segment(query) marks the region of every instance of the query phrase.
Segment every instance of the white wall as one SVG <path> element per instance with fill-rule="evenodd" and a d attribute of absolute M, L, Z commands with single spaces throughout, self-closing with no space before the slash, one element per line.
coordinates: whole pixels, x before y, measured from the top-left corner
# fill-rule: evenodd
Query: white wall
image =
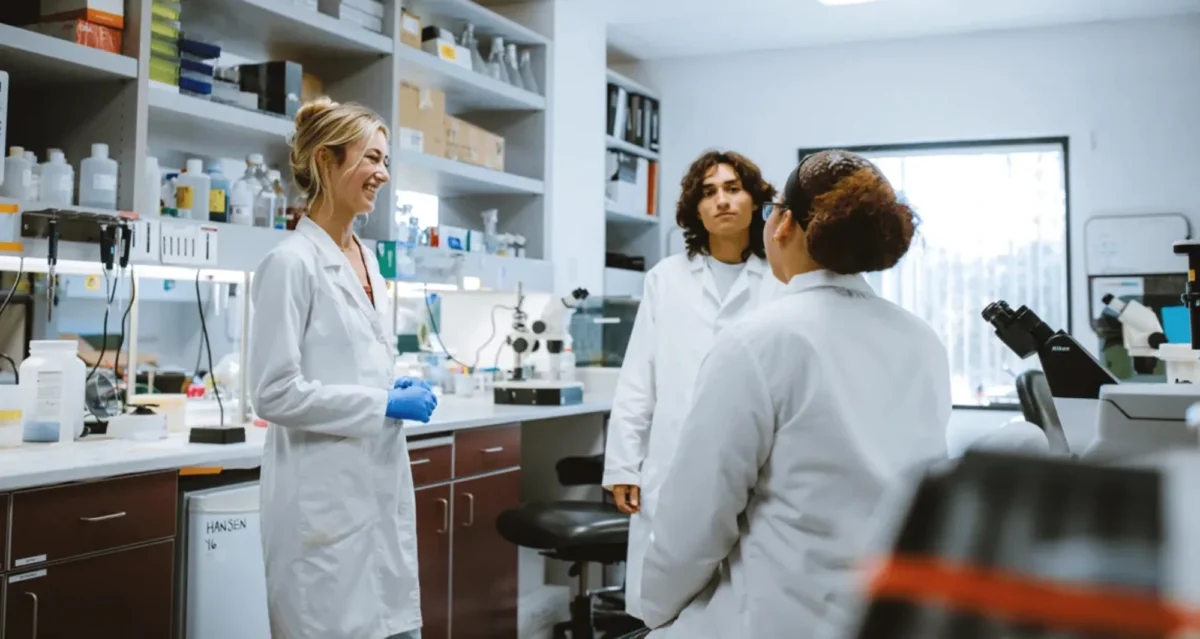
<path fill-rule="evenodd" d="M 664 203 L 678 198 L 678 178 L 692 159 L 707 148 L 717 146 L 740 150 L 760 164 L 769 179 L 780 183 L 797 162 L 797 149 L 807 147 L 1069 135 L 1070 151 L 1072 330 L 1080 334 L 1088 328 L 1082 237 L 1083 221 L 1096 214 L 1182 212 L 1200 229 L 1200 53 L 1200 17 L 1123 23 L 649 62 L 620 69 L 656 88 L 662 96 L 662 183 Z"/>
<path fill-rule="evenodd" d="M 657 89 L 662 97 L 662 202 L 673 202 L 679 195 L 678 178 L 693 158 L 708 147 L 726 147 L 743 152 L 760 164 L 769 180 L 781 183 L 797 162 L 797 148 L 1066 135 L 1070 137 L 1070 224 L 1072 333 L 1089 333 L 1082 237 L 1084 221 L 1096 214 L 1182 212 L 1200 230 L 1200 80 L 1200 17 L 988 34 L 648 62 L 619 69 Z M 990 411 L 956 411 L 955 422 L 1004 421 L 1012 415 Z"/>

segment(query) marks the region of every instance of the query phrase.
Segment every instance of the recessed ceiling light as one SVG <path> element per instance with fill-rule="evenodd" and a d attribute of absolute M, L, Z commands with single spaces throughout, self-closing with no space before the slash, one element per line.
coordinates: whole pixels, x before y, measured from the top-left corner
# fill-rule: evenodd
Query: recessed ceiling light
<path fill-rule="evenodd" d="M 818 1 L 827 6 L 843 6 L 869 3 L 878 1 L 876 0 L 820 0 Z"/>

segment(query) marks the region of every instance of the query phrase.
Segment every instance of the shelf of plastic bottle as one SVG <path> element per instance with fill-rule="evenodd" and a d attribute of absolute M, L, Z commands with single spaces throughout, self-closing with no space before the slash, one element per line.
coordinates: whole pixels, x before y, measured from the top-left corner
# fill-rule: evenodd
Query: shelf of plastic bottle
<path fill-rule="evenodd" d="M 292 60 L 305 65 L 339 58 L 388 55 L 393 51 L 393 40 L 389 37 L 323 14 L 300 3 L 289 0 L 207 0 L 187 3 L 185 17 L 190 32 L 195 31 L 198 37 L 220 41 L 223 50 L 237 55 Z"/>
<path fill-rule="evenodd" d="M 439 58 L 434 55 L 410 46 L 399 46 L 396 53 L 397 65 L 401 79 L 412 83 L 423 88 L 438 89 L 445 92 L 447 111 L 453 114 L 474 111 L 540 111 L 545 109 L 546 102 L 544 97 L 508 84 Z"/>
<path fill-rule="evenodd" d="M 418 7 L 418 12 L 425 24 L 435 24 L 459 33 L 467 23 L 474 25 L 476 34 L 488 40 L 497 36 L 502 37 L 506 41 L 522 46 L 544 46 L 549 44 L 549 40 L 544 36 L 479 4 L 473 0 L 426 0 Z"/>
<path fill-rule="evenodd" d="M 169 138 L 175 148 L 198 151 L 218 146 L 230 152 L 264 152 L 272 149 L 286 150 L 289 137 L 294 129 L 293 122 L 281 116 L 254 111 L 207 100 L 152 86 L 148 91 L 150 138 Z"/>
<path fill-rule="evenodd" d="M 436 156 L 413 151 L 402 151 L 394 160 L 401 168 L 394 174 L 393 179 L 398 188 L 446 197 L 470 195 L 541 195 L 544 190 L 544 182 L 530 178 L 494 170 Z"/>
<path fill-rule="evenodd" d="M 659 154 L 645 148 L 620 139 L 613 136 L 607 136 L 606 139 L 607 148 L 624 152 L 656 162 L 659 160 Z"/>
<path fill-rule="evenodd" d="M 35 83 L 74 83 L 137 79 L 137 59 L 88 47 L 7 24 L 0 24 L 0 68 L 15 78 Z"/>

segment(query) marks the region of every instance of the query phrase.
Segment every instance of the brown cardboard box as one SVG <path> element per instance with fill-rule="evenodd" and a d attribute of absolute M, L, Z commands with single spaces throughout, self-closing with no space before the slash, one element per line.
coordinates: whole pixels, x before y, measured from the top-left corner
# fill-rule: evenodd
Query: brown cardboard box
<path fill-rule="evenodd" d="M 399 93 L 399 106 L 400 146 L 402 150 L 416 151 L 441 157 L 446 155 L 447 142 L 445 123 L 445 93 L 435 89 L 423 89 L 409 83 L 401 83 Z"/>
<path fill-rule="evenodd" d="M 318 77 L 311 73 L 303 71 L 301 85 L 301 103 L 304 104 L 324 96 L 324 89 L 322 81 Z"/>
<path fill-rule="evenodd" d="M 463 120 L 447 115 L 445 119 L 446 137 L 446 158 L 500 171 L 504 170 L 505 141 L 503 137 L 494 134 Z"/>
<path fill-rule="evenodd" d="M 32 26 L 33 29 L 43 34 L 92 48 L 117 54 L 122 54 L 122 46 L 123 34 L 121 30 L 79 19 L 42 23 Z"/>
<path fill-rule="evenodd" d="M 401 42 L 408 46 L 420 49 L 421 45 L 422 22 L 420 18 L 407 10 L 402 9 L 401 22 Z"/>

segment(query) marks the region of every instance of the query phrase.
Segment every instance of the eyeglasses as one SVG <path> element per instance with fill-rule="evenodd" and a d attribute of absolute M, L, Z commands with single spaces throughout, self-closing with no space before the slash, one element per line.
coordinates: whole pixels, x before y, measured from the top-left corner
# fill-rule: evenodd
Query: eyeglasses
<path fill-rule="evenodd" d="M 789 210 L 789 208 L 786 204 L 773 202 L 771 203 L 765 203 L 762 207 L 762 217 L 764 221 L 768 220 L 775 211 L 783 212 Z"/>

